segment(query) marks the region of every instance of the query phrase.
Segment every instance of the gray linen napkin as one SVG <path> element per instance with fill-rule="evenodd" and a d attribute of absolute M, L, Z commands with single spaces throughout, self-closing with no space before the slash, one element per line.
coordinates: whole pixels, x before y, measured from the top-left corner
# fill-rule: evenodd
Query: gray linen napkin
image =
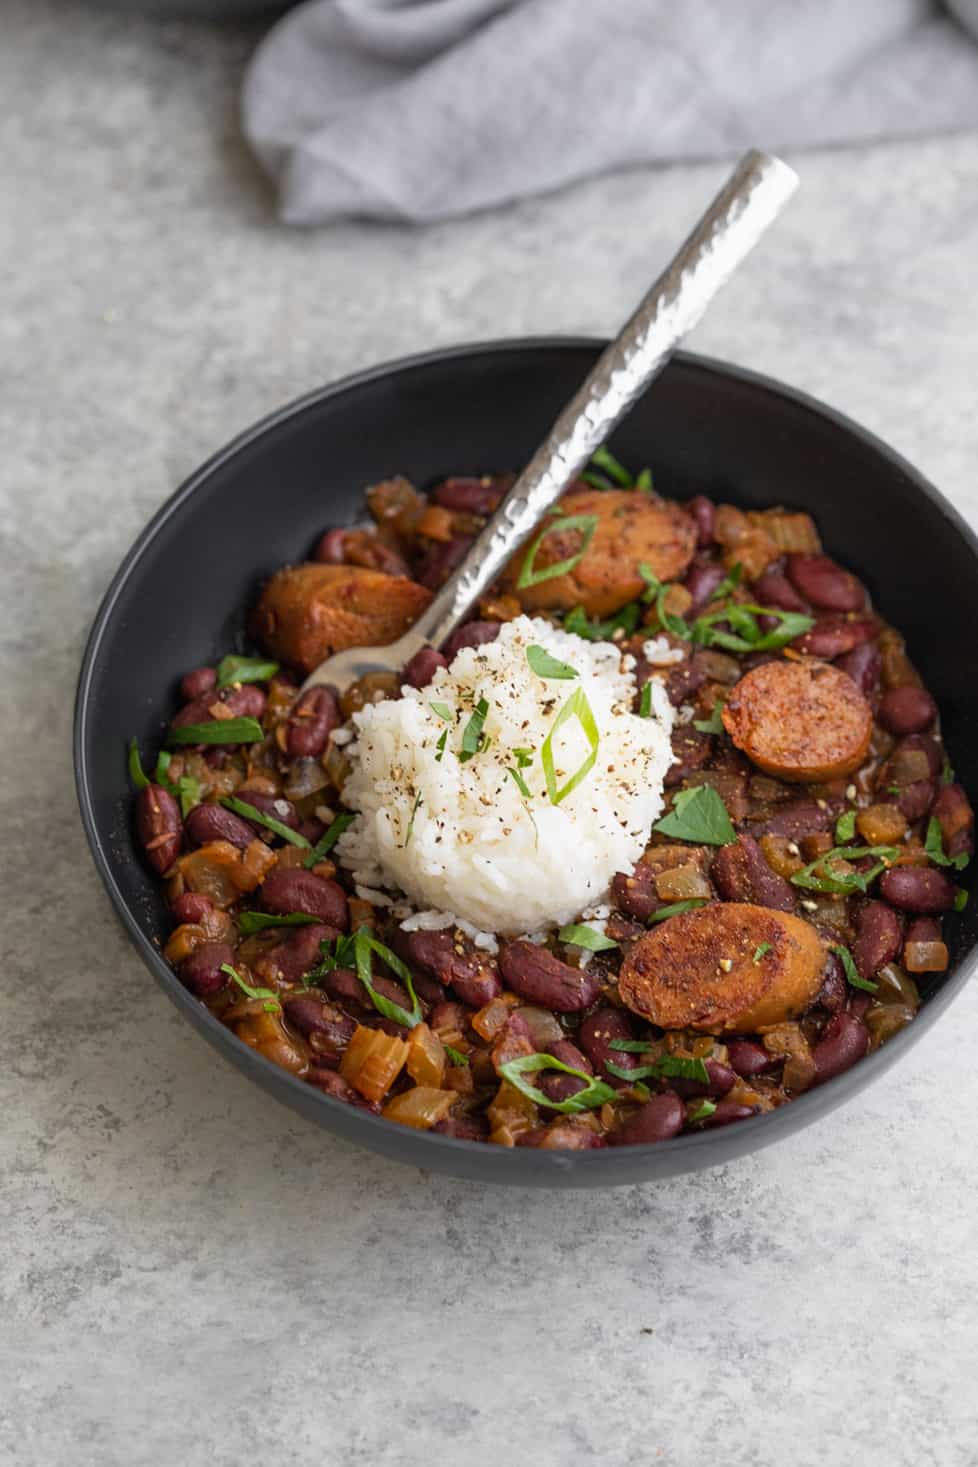
<path fill-rule="evenodd" d="M 610 168 L 729 154 L 752 144 L 786 149 L 978 126 L 978 45 L 930 0 L 312 0 L 282 18 L 259 48 L 245 80 L 242 109 L 246 136 L 278 187 L 282 219 L 309 226 L 349 215 L 418 221 L 446 218 L 554 188 Z M 978 0 L 949 0 L 961 22 L 978 35 Z"/>

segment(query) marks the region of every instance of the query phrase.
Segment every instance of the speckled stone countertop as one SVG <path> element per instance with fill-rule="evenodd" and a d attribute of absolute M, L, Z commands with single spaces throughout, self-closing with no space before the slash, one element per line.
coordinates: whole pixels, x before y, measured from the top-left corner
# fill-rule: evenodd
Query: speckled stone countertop
<path fill-rule="evenodd" d="M 729 1466 L 971 1467 L 978 1453 L 973 1367 L 978 1266 L 974 1166 L 978 1081 L 974 987 L 907 1058 L 853 1104 L 780 1146 L 709 1174 L 605 1194 L 494 1191 L 395 1166 L 333 1140 L 250 1087 L 179 1020 L 125 943 L 94 874 L 77 821 L 69 763 L 70 701 L 84 634 L 112 571 L 150 512 L 199 461 L 266 410 L 331 377 L 421 347 L 508 334 L 614 330 L 722 175 L 718 165 L 622 175 L 482 217 L 425 231 L 351 226 L 310 234 L 283 231 L 234 130 L 234 89 L 257 30 L 140 24 L 63 0 L 6 0 L 0 49 L 0 171 L 3 175 L 0 402 L 3 892 L 0 1048 L 0 1462 L 5 1467 L 279 1467 L 396 1467 L 429 1462 Z M 861 419 L 918 465 L 977 518 L 978 136 L 808 156 L 799 200 L 696 333 L 695 347 L 783 377 Z"/>

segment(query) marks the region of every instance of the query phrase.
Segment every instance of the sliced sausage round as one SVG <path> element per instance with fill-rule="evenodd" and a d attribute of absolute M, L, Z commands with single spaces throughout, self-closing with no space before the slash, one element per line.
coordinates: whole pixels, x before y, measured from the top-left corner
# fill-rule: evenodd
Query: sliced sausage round
<path fill-rule="evenodd" d="M 802 782 L 825 781 L 849 774 L 863 763 L 869 750 L 873 720 L 870 705 L 851 679 L 833 666 L 786 659 L 755 668 L 735 685 L 721 713 L 723 725 L 733 741 L 760 769 L 784 780 Z"/>
<path fill-rule="evenodd" d="M 814 927 L 794 915 L 747 903 L 718 903 L 674 916 L 638 940 L 625 958 L 619 980 L 619 992 L 627 1007 L 665 1030 L 691 1028 L 712 1033 L 745 1033 L 790 1019 L 804 1012 L 819 991 L 826 950 Z"/>

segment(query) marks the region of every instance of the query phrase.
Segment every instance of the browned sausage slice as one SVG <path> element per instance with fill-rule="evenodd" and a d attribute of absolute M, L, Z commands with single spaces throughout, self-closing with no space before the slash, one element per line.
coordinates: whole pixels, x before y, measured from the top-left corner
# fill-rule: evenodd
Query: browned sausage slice
<path fill-rule="evenodd" d="M 712 1033 L 748 1032 L 793 1018 L 807 1009 L 819 990 L 826 953 L 821 939 L 809 923 L 791 914 L 746 903 L 716 903 L 675 916 L 641 938 L 626 956 L 619 980 L 620 995 L 629 1008 L 658 1026 L 668 1029 L 690 1028 Z"/>
<path fill-rule="evenodd" d="M 872 728 L 872 708 L 851 678 L 836 668 L 819 662 L 787 659 L 768 663 L 747 673 L 735 686 L 721 713 L 723 724 L 732 740 L 759 768 L 786 781 L 823 781 L 849 774 L 862 764 L 868 753 Z"/>
<path fill-rule="evenodd" d="M 389 644 L 403 634 L 429 604 L 432 593 L 412 580 L 357 566 L 308 563 L 280 570 L 267 583 L 253 617 L 253 631 L 257 640 L 275 657 L 307 673 L 332 653 L 351 647 Z"/>
<path fill-rule="evenodd" d="M 694 554 L 697 532 L 694 520 L 679 505 L 630 490 L 598 491 L 584 490 L 570 492 L 559 502 L 562 516 L 596 515 L 599 521 L 585 555 L 571 572 L 516 592 L 525 611 L 556 609 L 569 610 L 581 604 L 589 616 L 606 617 L 640 595 L 646 587 L 637 567 L 644 562 L 662 582 L 682 578 Z M 583 532 L 575 529 L 553 532 L 545 537 L 534 555 L 533 568 L 538 571 L 574 555 L 580 549 Z M 503 573 L 502 584 L 514 591 L 529 550 L 527 546 L 516 555 Z"/>

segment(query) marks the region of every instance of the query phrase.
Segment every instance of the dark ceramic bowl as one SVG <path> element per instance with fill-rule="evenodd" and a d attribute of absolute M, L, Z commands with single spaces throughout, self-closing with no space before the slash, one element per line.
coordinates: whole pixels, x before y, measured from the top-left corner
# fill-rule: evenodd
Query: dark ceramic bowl
<path fill-rule="evenodd" d="M 84 657 L 76 706 L 75 764 L 82 817 L 100 875 L 141 957 L 166 994 L 217 1050 L 270 1093 L 325 1128 L 392 1158 L 474 1179 L 530 1185 L 601 1186 L 658 1178 L 723 1162 L 787 1136 L 845 1101 L 899 1059 L 949 1004 L 967 979 L 978 935 L 977 904 L 947 921 L 952 967 L 927 987 L 919 1017 L 880 1050 L 837 1079 L 766 1116 L 663 1143 L 579 1153 L 493 1147 L 410 1130 L 352 1108 L 295 1079 L 241 1043 L 183 988 L 159 952 L 169 926 L 159 889 L 137 853 L 131 834 L 133 800 L 123 753 L 132 734 L 146 750 L 158 747 L 181 673 L 241 643 L 244 614 L 264 578 L 283 563 L 302 558 L 322 530 L 360 514 L 364 485 L 399 472 L 423 484 L 441 475 L 519 468 L 591 367 L 601 344 L 582 340 L 530 340 L 447 350 L 370 370 L 283 408 L 216 455 L 161 508 L 127 555 L 99 610 Z M 614 449 L 627 463 L 651 463 L 659 491 L 683 500 L 701 491 L 750 508 L 783 504 L 815 515 L 826 545 L 864 579 L 883 614 L 901 628 L 940 705 L 951 758 L 966 787 L 978 790 L 978 688 L 963 665 L 959 634 L 978 625 L 978 540 L 947 502 L 911 467 L 861 428 L 799 393 L 744 371 L 690 356 L 678 356 L 614 436 Z"/>

